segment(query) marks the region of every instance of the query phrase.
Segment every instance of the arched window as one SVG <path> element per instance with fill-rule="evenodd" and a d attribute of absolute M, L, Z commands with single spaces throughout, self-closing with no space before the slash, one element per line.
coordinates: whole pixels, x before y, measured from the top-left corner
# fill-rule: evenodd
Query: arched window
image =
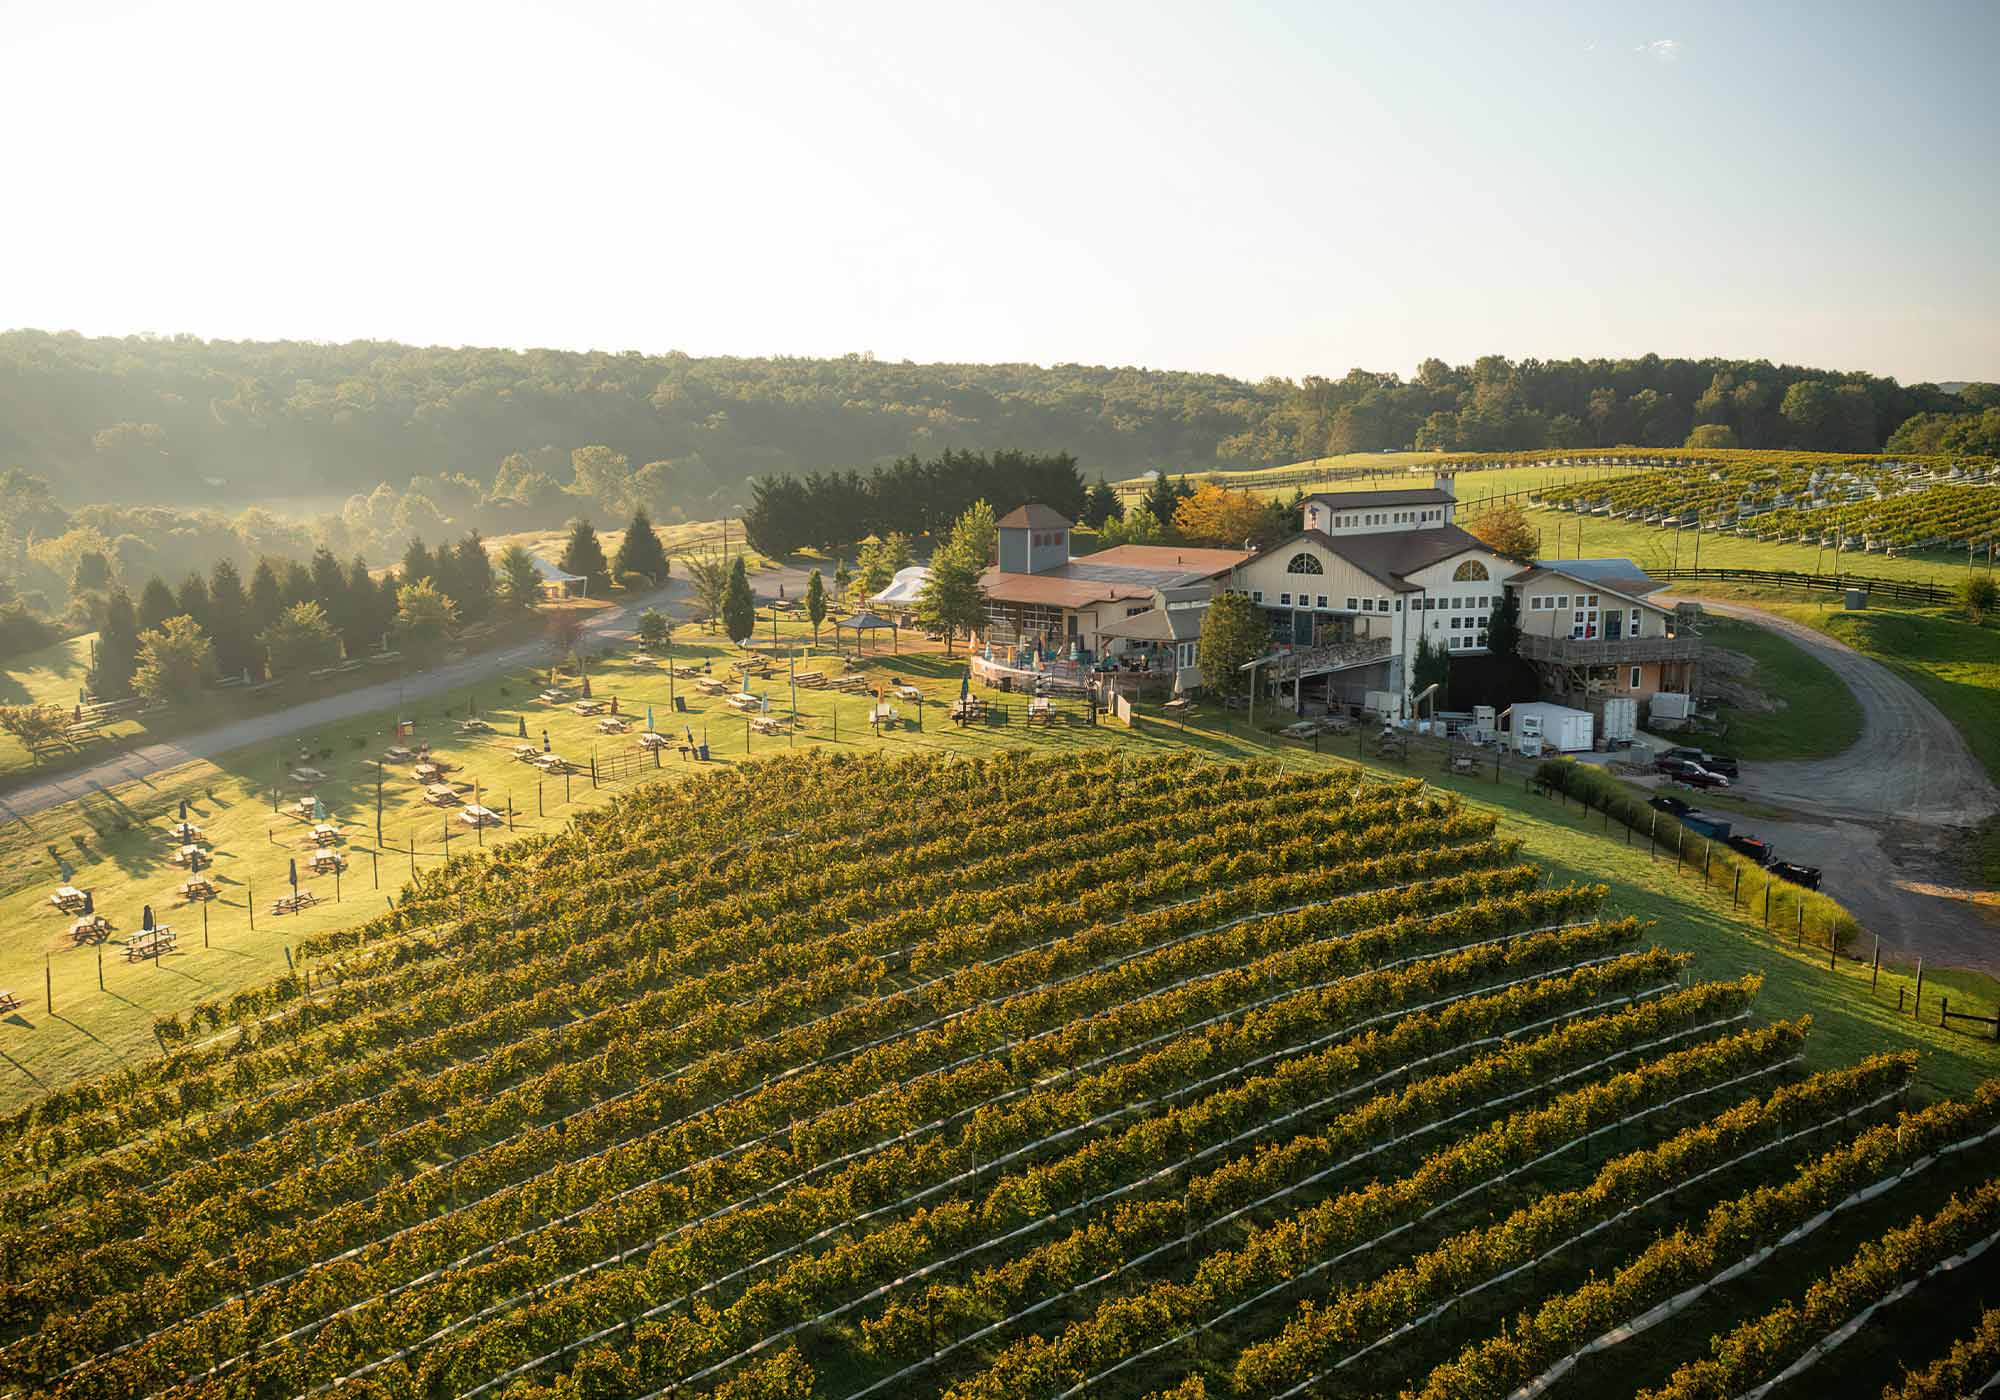
<path fill-rule="evenodd" d="M 1486 566 L 1478 560 L 1474 559 L 1463 562 L 1453 574 L 1454 581 L 1487 581 L 1490 577 Z"/>
<path fill-rule="evenodd" d="M 1301 574 L 1318 575 L 1323 572 L 1321 564 L 1315 556 L 1307 552 L 1300 552 L 1291 557 L 1286 567 L 1287 574 Z"/>

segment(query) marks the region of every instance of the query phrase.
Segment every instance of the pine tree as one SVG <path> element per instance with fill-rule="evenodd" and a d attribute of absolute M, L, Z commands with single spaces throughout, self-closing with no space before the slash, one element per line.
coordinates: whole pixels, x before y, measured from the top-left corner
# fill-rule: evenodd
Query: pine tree
<path fill-rule="evenodd" d="M 99 632 L 88 682 L 91 695 L 98 700 L 118 699 L 129 695 L 136 663 L 139 631 L 136 610 L 130 596 L 123 587 L 114 587 L 108 597 L 105 623 Z"/>
<path fill-rule="evenodd" d="M 500 560 L 500 595 L 503 602 L 511 609 L 525 610 L 535 605 L 541 597 L 541 578 L 528 551 L 520 545 L 510 546 Z"/>
<path fill-rule="evenodd" d="M 723 619 L 726 633 L 739 647 L 751 636 L 756 622 L 754 602 L 748 582 L 743 556 L 737 555 L 731 564 L 723 607 Z"/>
<path fill-rule="evenodd" d="M 261 559 L 253 573 L 249 588 L 249 624 L 252 635 L 259 635 L 276 621 L 283 610 L 282 589 L 277 569 L 268 556 Z"/>
<path fill-rule="evenodd" d="M 190 573 L 175 595 L 175 615 L 191 616 L 206 634 L 211 620 L 211 609 L 210 598 L 206 582 L 199 573 Z"/>
<path fill-rule="evenodd" d="M 288 608 L 303 602 L 314 601 L 314 588 L 311 574 L 307 566 L 295 560 L 285 562 L 282 578 L 283 605 Z"/>
<path fill-rule="evenodd" d="M 404 584 L 413 584 L 435 578 L 437 570 L 435 561 L 420 537 L 413 537 L 408 543 L 398 575 Z"/>
<path fill-rule="evenodd" d="M 610 587 L 609 565 L 593 525 L 587 518 L 579 518 L 571 522 L 570 531 L 559 566 L 564 572 L 583 576 L 588 580 L 587 587 L 594 595 L 603 596 Z"/>
<path fill-rule="evenodd" d="M 457 591 L 449 593 L 458 606 L 458 617 L 463 622 L 476 622 L 490 615 L 495 599 L 496 583 L 493 561 L 479 532 L 475 527 L 462 538 L 454 550 L 453 586 Z"/>
<path fill-rule="evenodd" d="M 176 615 L 176 604 L 172 592 L 161 578 L 154 576 L 145 585 L 137 606 L 138 631 L 142 633 L 158 629 L 169 618 Z"/>
<path fill-rule="evenodd" d="M 394 587 L 378 587 L 362 555 L 356 554 L 348 565 L 345 588 L 349 621 L 343 633 L 349 656 L 356 656 L 378 647 L 394 620 Z"/>
<path fill-rule="evenodd" d="M 329 548 L 322 546 L 315 551 L 310 564 L 313 583 L 313 602 L 317 603 L 326 622 L 338 632 L 345 632 L 353 622 L 348 604 L 345 575 L 338 561 Z"/>
<path fill-rule="evenodd" d="M 614 572 L 621 584 L 629 573 L 643 575 L 657 587 L 669 577 L 670 565 L 662 545 L 645 509 L 642 505 L 634 511 L 614 558 Z"/>
<path fill-rule="evenodd" d="M 1163 471 L 1156 478 L 1145 496 L 1143 504 L 1164 530 L 1172 527 L 1180 500 L 1194 493 L 1191 487 L 1178 486 Z"/>
<path fill-rule="evenodd" d="M 1100 476 L 1087 495 L 1080 523 L 1094 529 L 1101 529 L 1107 521 L 1123 517 L 1123 507 L 1116 491 Z"/>
<path fill-rule="evenodd" d="M 989 559 L 995 532 L 994 513 L 984 500 L 976 502 L 957 519 L 945 543 L 934 552 L 916 611 L 923 622 L 944 632 L 949 657 L 957 631 L 973 632 L 985 616 L 985 597 L 978 581 Z"/>
<path fill-rule="evenodd" d="M 1270 627 L 1261 609 L 1242 593 L 1224 592 L 1214 596 L 1203 619 L 1198 648 L 1199 664 L 1205 688 L 1220 695 L 1242 696 L 1250 682 L 1240 667 L 1270 650 Z"/>
<path fill-rule="evenodd" d="M 211 607 L 210 634 L 214 643 L 218 669 L 224 676 L 239 677 L 255 664 L 256 652 L 249 605 L 240 576 L 233 562 L 225 558 L 217 561 L 211 572 L 209 591 Z"/>
<path fill-rule="evenodd" d="M 1451 659 L 1448 649 L 1440 642 L 1433 642 L 1428 635 L 1421 635 L 1412 669 L 1411 696 L 1415 696 L 1434 683 L 1439 687 L 1433 699 L 1433 710 L 1447 707 L 1449 698 L 1449 672 Z"/>
<path fill-rule="evenodd" d="M 806 596 L 806 610 L 813 629 L 813 640 L 816 647 L 818 631 L 826 618 L 828 609 L 825 585 L 819 570 L 814 569 L 809 577 Z"/>

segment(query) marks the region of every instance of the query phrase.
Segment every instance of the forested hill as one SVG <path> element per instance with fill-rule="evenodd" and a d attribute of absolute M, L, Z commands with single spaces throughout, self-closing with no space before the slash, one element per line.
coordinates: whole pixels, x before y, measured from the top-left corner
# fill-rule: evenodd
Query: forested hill
<path fill-rule="evenodd" d="M 64 500 L 236 505 L 301 496 L 321 504 L 419 476 L 464 475 L 490 496 L 499 480 L 588 495 L 603 494 L 574 476 L 572 450 L 599 445 L 624 463 L 618 494 L 646 501 L 662 519 L 731 513 L 747 502 L 749 477 L 854 467 L 957 449 L 1074 453 L 1087 475 L 1277 463 L 1336 452 L 1424 446 L 1466 451 L 1621 445 L 1679 446 L 1698 430 L 1742 446 L 1875 450 L 1912 414 L 1974 411 L 1984 400 L 1864 375 L 1722 360 L 1510 361 L 1494 355 L 1460 368 L 1427 359 L 1413 379 L 1356 370 L 1339 379 L 1245 381 L 1217 375 L 1071 365 L 916 365 L 855 356 L 829 360 L 419 348 L 390 344 L 230 343 L 183 338 L 98 338 L 20 330 L 0 335 L 0 467 L 18 465 L 48 478 Z"/>

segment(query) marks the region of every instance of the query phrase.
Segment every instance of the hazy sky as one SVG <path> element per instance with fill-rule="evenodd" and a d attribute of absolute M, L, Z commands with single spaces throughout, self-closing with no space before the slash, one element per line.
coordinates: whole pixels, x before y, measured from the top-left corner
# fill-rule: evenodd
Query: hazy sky
<path fill-rule="evenodd" d="M 883 358 L 1110 362 L 1260 375 L 1413 368 L 1420 357 L 1729 354 L 1932 379 L 2000 378 L 1999 5 L 1807 5 L 1004 3 L 441 3 L 0 3 L 0 111 L 8 208 L 0 224 L 0 326 L 750 354 L 870 351 Z"/>

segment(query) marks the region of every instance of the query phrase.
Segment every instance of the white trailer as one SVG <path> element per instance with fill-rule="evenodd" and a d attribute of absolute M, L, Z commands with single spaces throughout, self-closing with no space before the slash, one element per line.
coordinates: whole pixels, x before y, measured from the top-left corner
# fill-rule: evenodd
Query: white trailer
<path fill-rule="evenodd" d="M 1649 702 L 1649 721 L 1656 727 L 1679 728 L 1690 717 L 1693 708 L 1690 694 L 1662 691 L 1652 696 Z"/>
<path fill-rule="evenodd" d="M 1608 698 L 1603 703 L 1602 737 L 1608 744 L 1620 741 L 1633 741 L 1637 731 L 1637 700 L 1630 698 Z"/>
<path fill-rule="evenodd" d="M 1594 721 L 1591 713 L 1548 703 L 1532 703 L 1514 705 L 1510 710 L 1511 733 L 1515 746 L 1526 751 L 1554 750 L 1561 752 L 1589 751 L 1593 746 Z"/>

